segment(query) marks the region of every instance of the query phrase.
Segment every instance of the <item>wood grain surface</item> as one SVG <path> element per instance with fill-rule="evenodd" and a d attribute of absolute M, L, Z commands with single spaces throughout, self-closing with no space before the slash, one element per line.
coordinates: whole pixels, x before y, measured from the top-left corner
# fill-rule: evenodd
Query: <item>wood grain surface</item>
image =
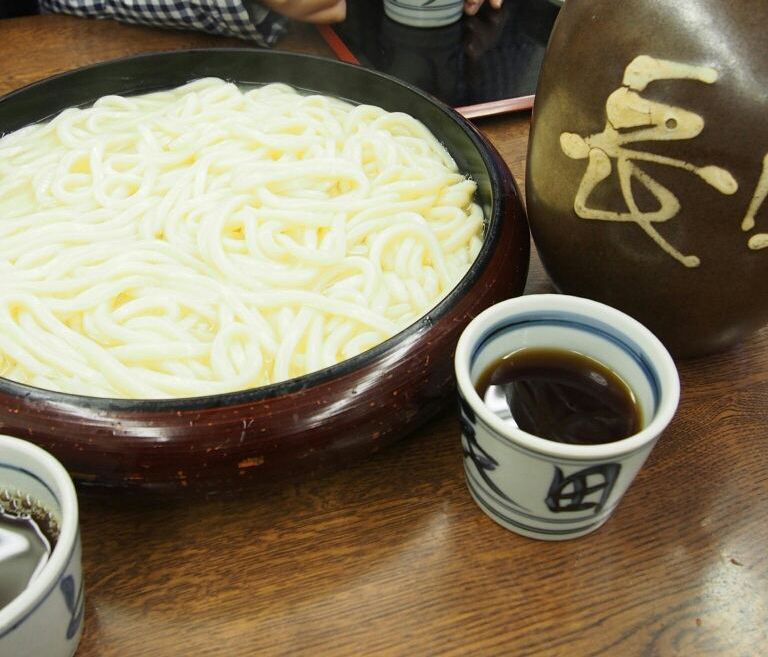
<path fill-rule="evenodd" d="M 87 598 L 85 630 L 78 657 L 285 655 L 644 655 L 762 655 L 768 644 L 768 440 L 768 329 L 727 354 L 680 364 L 683 392 L 679 412 L 613 517 L 602 529 L 587 537 L 563 543 L 536 542 L 509 533 L 480 513 L 465 489 L 456 415 L 450 411 L 405 441 L 352 468 L 320 478 L 257 489 L 235 498 L 145 502 L 80 495 Z M 0 93 L 75 66 L 145 51 L 243 43 L 234 40 L 56 16 L 0 20 Z M 523 186 L 529 115 L 490 118 L 478 124 L 497 147 Z M 297 51 L 330 54 L 311 27 L 295 26 L 279 47 Z M 552 289 L 535 259 L 528 291 Z"/>

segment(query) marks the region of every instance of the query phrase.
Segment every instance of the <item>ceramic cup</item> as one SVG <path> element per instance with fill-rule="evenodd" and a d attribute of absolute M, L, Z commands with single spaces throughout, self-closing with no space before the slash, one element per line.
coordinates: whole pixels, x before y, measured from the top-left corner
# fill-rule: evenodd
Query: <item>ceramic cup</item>
<path fill-rule="evenodd" d="M 71 657 L 77 649 L 83 627 L 84 597 L 81 564 L 81 549 L 76 492 L 68 473 L 56 459 L 35 445 L 19 439 L 0 435 L 0 492 L 26 495 L 54 518 L 59 528 L 58 540 L 45 566 L 25 590 L 0 610 L 0 655 L 18 657 Z"/>
<path fill-rule="evenodd" d="M 661 342 L 640 323 L 616 309 L 594 301 L 565 295 L 550 294 L 519 297 L 494 305 L 474 318 L 461 335 L 454 357 L 459 396 L 465 472 L 470 493 L 483 511 L 495 521 L 520 535 L 547 540 L 564 540 L 593 532 L 609 518 L 676 411 L 679 398 L 679 379 L 673 360 Z M 522 348 L 558 348 L 578 352 L 602 363 L 615 373 L 632 389 L 644 420 L 640 432 L 616 442 L 592 445 L 563 444 L 537 437 L 500 418 L 487 407 L 474 387 L 481 375 L 494 361 Z"/>
<path fill-rule="evenodd" d="M 463 13 L 464 0 L 384 0 L 384 7 L 386 15 L 393 20 L 406 25 L 417 27 L 427 28 L 444 26 L 458 21 Z"/>

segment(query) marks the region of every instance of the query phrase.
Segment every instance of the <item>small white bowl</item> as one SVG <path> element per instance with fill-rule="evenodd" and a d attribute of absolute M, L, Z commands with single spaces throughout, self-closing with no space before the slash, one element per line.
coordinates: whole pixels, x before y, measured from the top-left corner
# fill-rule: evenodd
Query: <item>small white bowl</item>
<path fill-rule="evenodd" d="M 390 19 L 409 26 L 425 28 L 433 28 L 448 25 L 459 21 L 463 14 L 463 0 L 384 0 L 384 7 L 385 13 Z"/>
<path fill-rule="evenodd" d="M 455 358 L 466 481 L 471 495 L 489 518 L 520 535 L 545 540 L 563 540 L 582 536 L 598 529 L 612 514 L 676 411 L 681 390 L 676 365 L 662 343 L 644 326 L 623 312 L 593 300 L 558 294 L 539 294 L 508 299 L 483 311 L 470 322 L 458 341 Z M 475 387 L 484 371 L 503 356 L 528 348 L 572 351 L 599 362 L 617 374 L 632 389 L 644 420 L 642 428 L 632 436 L 603 444 L 569 444 L 548 440 L 523 431 L 514 422 L 499 417 L 483 402 Z"/>
<path fill-rule="evenodd" d="M 54 549 L 42 571 L 25 590 L 0 610 L 0 655 L 11 657 L 71 657 L 77 649 L 83 629 L 84 599 L 77 497 L 74 486 L 67 472 L 57 460 L 41 448 L 20 439 L 0 435 L 0 490 L 20 491 L 29 496 L 53 515 L 59 525 L 59 536 Z"/>

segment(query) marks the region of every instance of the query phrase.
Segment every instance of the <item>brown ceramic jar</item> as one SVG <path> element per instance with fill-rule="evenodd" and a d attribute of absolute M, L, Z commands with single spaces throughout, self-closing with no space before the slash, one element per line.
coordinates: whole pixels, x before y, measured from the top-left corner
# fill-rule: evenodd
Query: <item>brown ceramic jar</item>
<path fill-rule="evenodd" d="M 544 63 L 535 103 L 528 159 L 527 198 L 531 230 L 545 266 L 557 287 L 564 292 L 593 298 L 622 309 L 648 325 L 677 357 L 699 355 L 725 349 L 768 322 L 768 37 L 768 1 L 723 2 L 719 0 L 568 0 L 559 16 Z"/>

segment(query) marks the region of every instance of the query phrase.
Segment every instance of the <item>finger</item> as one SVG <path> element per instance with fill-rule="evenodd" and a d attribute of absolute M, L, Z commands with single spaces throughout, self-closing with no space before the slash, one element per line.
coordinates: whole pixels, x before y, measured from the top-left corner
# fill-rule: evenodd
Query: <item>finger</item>
<path fill-rule="evenodd" d="M 466 15 L 473 16 L 478 12 L 484 1 L 485 0 L 465 0 L 464 5 L 464 11 Z"/>
<path fill-rule="evenodd" d="M 268 8 L 289 18 L 301 21 L 322 22 L 332 22 L 342 20 L 346 17 L 346 0 L 261 0 L 262 4 Z"/>
<path fill-rule="evenodd" d="M 490 0 L 490 5 L 495 9 L 500 9 L 503 3 L 503 0 Z"/>

